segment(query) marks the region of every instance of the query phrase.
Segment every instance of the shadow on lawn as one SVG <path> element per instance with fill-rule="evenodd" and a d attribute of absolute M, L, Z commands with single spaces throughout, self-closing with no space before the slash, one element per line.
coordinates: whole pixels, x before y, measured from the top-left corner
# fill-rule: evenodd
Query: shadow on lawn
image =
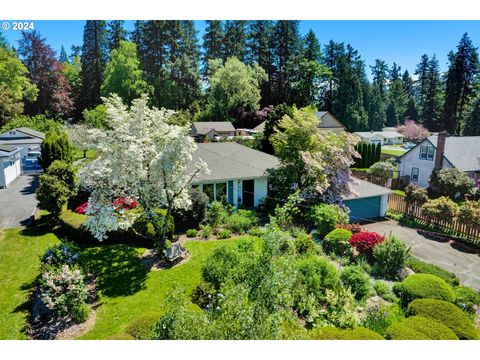
<path fill-rule="evenodd" d="M 87 248 L 82 251 L 87 269 L 95 275 L 97 288 L 103 295 L 110 297 L 118 297 L 131 295 L 145 288 L 145 281 L 147 277 L 148 271 L 141 263 L 137 252 L 134 247 L 123 245 L 107 245 L 107 246 Z"/>

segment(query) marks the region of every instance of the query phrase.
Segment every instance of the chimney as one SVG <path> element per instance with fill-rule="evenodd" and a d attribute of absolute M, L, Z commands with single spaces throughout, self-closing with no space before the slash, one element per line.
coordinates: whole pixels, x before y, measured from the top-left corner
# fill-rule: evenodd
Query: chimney
<path fill-rule="evenodd" d="M 435 161 L 434 168 L 437 170 L 442 168 L 443 158 L 445 147 L 446 137 L 447 139 L 448 133 L 445 131 L 439 133 L 437 137 L 437 141 L 435 157 Z"/>

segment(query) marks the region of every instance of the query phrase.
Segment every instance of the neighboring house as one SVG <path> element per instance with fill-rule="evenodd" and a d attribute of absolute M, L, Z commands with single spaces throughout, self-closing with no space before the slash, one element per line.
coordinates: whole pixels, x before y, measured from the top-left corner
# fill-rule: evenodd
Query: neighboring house
<path fill-rule="evenodd" d="M 392 190 L 357 178 L 351 178 L 354 182 L 353 187 L 354 192 L 350 195 L 343 198 L 345 206 L 347 206 L 350 210 L 350 221 L 355 222 L 361 222 L 365 220 L 384 217 L 388 208 L 388 195 L 394 192 Z"/>
<path fill-rule="evenodd" d="M 394 145 L 403 144 L 404 136 L 395 130 L 395 128 L 385 128 L 381 131 L 359 132 L 353 133 L 360 138 L 360 142 L 368 144 Z"/>
<path fill-rule="evenodd" d="M 192 181 L 192 186 L 197 187 L 209 196 L 210 201 L 220 201 L 224 199 L 235 206 L 257 207 L 261 201 L 267 194 L 267 170 L 271 168 L 275 168 L 279 166 L 280 162 L 275 156 L 244 146 L 234 142 L 220 142 L 218 143 L 200 143 L 197 150 L 194 154 L 191 164 L 187 169 L 187 173 L 192 173 L 194 164 L 200 159 L 206 162 L 210 171 L 210 174 L 201 174 Z"/>
<path fill-rule="evenodd" d="M 0 145 L 6 145 L 18 147 L 22 148 L 20 157 L 26 158 L 29 152 L 39 152 L 41 144 L 45 138 L 45 134 L 41 132 L 29 128 L 24 127 L 20 128 L 16 128 L 6 132 L 0 135 Z"/>
<path fill-rule="evenodd" d="M 477 183 L 480 179 L 480 136 L 472 136 L 462 137 L 448 136 L 445 132 L 440 134 L 431 136 L 420 143 L 397 159 L 399 175 L 404 183 L 411 183 L 423 187 L 428 187 L 431 173 L 435 169 L 450 168 L 455 167 L 463 171 Z"/>
<path fill-rule="evenodd" d="M 334 115 L 327 111 L 320 111 L 316 113 L 317 116 L 320 120 L 319 124 L 317 125 L 319 129 L 324 130 L 331 131 L 336 133 L 340 133 L 346 130 L 346 126 L 337 119 Z"/>
<path fill-rule="evenodd" d="M 221 137 L 231 136 L 235 136 L 235 129 L 231 122 L 225 121 L 223 122 L 194 122 L 191 128 L 190 135 L 194 137 L 198 142 L 203 142 L 206 140 L 212 141 L 217 139 Z"/>
<path fill-rule="evenodd" d="M 265 129 L 265 127 L 266 121 L 264 121 L 252 129 L 253 131 L 263 133 Z"/>
<path fill-rule="evenodd" d="M 0 145 L 0 188 L 5 188 L 21 174 L 20 155 L 22 148 L 10 145 Z"/>

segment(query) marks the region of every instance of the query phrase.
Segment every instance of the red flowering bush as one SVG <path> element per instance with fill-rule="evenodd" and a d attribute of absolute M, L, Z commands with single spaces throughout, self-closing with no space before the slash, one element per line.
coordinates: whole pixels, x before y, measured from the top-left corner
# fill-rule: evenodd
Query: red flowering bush
<path fill-rule="evenodd" d="M 135 208 L 138 206 L 138 202 L 133 198 L 129 197 L 120 197 L 122 198 L 118 198 L 114 201 L 113 205 L 116 210 L 122 210 L 120 209 L 130 210 Z"/>
<path fill-rule="evenodd" d="M 88 206 L 88 202 L 84 202 L 86 203 L 83 203 L 76 207 L 74 211 L 79 214 L 85 214 L 86 212 L 86 210 Z"/>
<path fill-rule="evenodd" d="M 358 233 L 354 234 L 350 239 L 350 243 L 360 254 L 364 254 L 370 257 L 372 256 L 373 248 L 378 244 L 384 242 L 384 236 L 374 232 L 365 231 Z"/>
<path fill-rule="evenodd" d="M 363 229 L 359 224 L 352 224 L 348 223 L 346 224 L 338 224 L 337 223 L 336 228 L 339 228 L 344 229 L 349 231 L 353 234 L 360 233 L 364 230 Z"/>

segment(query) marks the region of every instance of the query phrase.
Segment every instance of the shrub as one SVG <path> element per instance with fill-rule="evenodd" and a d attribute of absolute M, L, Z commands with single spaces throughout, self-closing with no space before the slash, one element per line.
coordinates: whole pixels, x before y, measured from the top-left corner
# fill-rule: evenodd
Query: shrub
<path fill-rule="evenodd" d="M 257 237 L 261 237 L 265 234 L 265 230 L 260 228 L 254 227 L 250 229 L 249 228 L 248 233 L 249 235 Z"/>
<path fill-rule="evenodd" d="M 200 308 L 205 309 L 212 303 L 212 298 L 216 292 L 214 286 L 210 283 L 202 280 L 193 290 L 190 296 L 192 302 L 200 307 Z"/>
<path fill-rule="evenodd" d="M 413 205 L 421 206 L 428 201 L 428 195 L 426 190 L 425 189 L 413 184 L 410 184 L 405 187 L 405 200 L 407 204 L 409 207 Z"/>
<path fill-rule="evenodd" d="M 370 167 L 368 171 L 368 173 L 375 177 L 379 177 L 385 179 L 387 179 L 393 177 L 394 172 L 397 170 L 397 166 L 395 165 L 391 162 L 387 161 L 382 161 L 384 162 L 377 162 L 371 166 Z"/>
<path fill-rule="evenodd" d="M 387 329 L 386 334 L 386 339 L 397 340 L 456 340 L 459 338 L 448 327 L 437 321 L 419 316 L 413 316 L 399 323 L 394 324 Z"/>
<path fill-rule="evenodd" d="M 256 216 L 253 211 L 240 209 L 236 212 L 232 214 L 225 219 L 226 228 L 238 234 L 243 234 L 247 232 L 256 222 Z"/>
<path fill-rule="evenodd" d="M 362 327 L 358 327 L 353 329 L 341 329 L 334 327 L 329 326 L 327 327 L 318 328 L 309 332 L 310 339 L 317 340 L 384 340 L 384 338 L 379 334 L 371 330 Z"/>
<path fill-rule="evenodd" d="M 206 219 L 207 212 L 207 208 L 209 201 L 209 199 L 207 195 L 196 188 L 189 188 L 189 197 L 191 201 L 191 205 L 186 209 L 175 209 L 173 215 L 175 219 L 175 223 L 177 227 L 181 229 L 196 228 Z"/>
<path fill-rule="evenodd" d="M 70 195 L 70 191 L 64 182 L 53 176 L 46 174 L 44 174 L 39 177 L 39 186 L 36 191 L 36 196 L 38 203 L 39 208 L 50 212 L 57 220 L 61 213 L 63 208 L 67 202 Z"/>
<path fill-rule="evenodd" d="M 240 256 L 237 250 L 229 246 L 223 246 L 214 250 L 212 254 L 208 258 L 202 270 L 202 278 L 213 285 L 215 289 L 219 289 L 228 276 L 231 270 L 239 264 L 240 260 Z"/>
<path fill-rule="evenodd" d="M 88 315 L 88 306 L 86 303 L 88 292 L 84 276 L 80 269 L 71 267 L 66 264 L 60 267 L 53 267 L 44 272 L 41 279 L 40 286 L 41 299 L 48 308 L 53 311 L 55 317 L 59 318 L 66 316 L 70 317 L 76 322 L 81 322 L 85 320 Z"/>
<path fill-rule="evenodd" d="M 46 265 L 62 265 L 66 264 L 70 266 L 79 262 L 80 258 L 80 248 L 74 243 L 65 241 L 61 243 L 54 245 L 48 248 L 43 255 L 41 259 L 42 263 Z"/>
<path fill-rule="evenodd" d="M 207 211 L 206 222 L 214 228 L 224 223 L 227 217 L 228 217 L 228 213 L 225 207 L 222 203 L 218 201 L 214 201 L 207 206 Z"/>
<path fill-rule="evenodd" d="M 369 258 L 371 258 L 374 247 L 378 244 L 382 243 L 384 240 L 384 236 L 374 232 L 365 231 L 365 232 L 358 233 L 353 235 L 352 236 L 349 241 L 352 246 L 361 254 L 365 254 Z"/>
<path fill-rule="evenodd" d="M 75 213 L 85 215 L 88 207 L 88 201 L 83 203 L 82 203 L 75 208 L 74 211 Z"/>
<path fill-rule="evenodd" d="M 22 115 L 10 120 L 2 127 L 0 129 L 0 133 L 4 133 L 8 131 L 16 128 L 27 127 L 34 130 L 41 132 L 45 134 L 51 132 L 60 131 L 62 127 L 61 124 L 53 119 L 48 118 L 44 115 L 30 116 Z"/>
<path fill-rule="evenodd" d="M 387 278 L 395 278 L 400 270 L 404 267 L 409 254 L 410 249 L 406 246 L 404 242 L 398 239 L 395 236 L 391 235 L 383 242 L 375 246 L 373 251 L 374 267 L 375 272 Z"/>
<path fill-rule="evenodd" d="M 72 147 L 65 132 L 50 132 L 46 134 L 46 135 L 44 140 L 41 145 L 41 152 L 40 163 L 43 169 L 47 171 L 51 164 L 56 160 L 61 160 L 66 162 L 71 163 L 73 159 L 73 154 Z"/>
<path fill-rule="evenodd" d="M 420 316 L 438 321 L 442 323 L 449 328 L 461 339 L 478 339 L 478 333 L 473 325 L 467 315 L 463 312 L 455 305 L 445 301 L 433 299 L 417 299 L 410 303 L 407 310 L 407 314 L 410 315 Z"/>
<path fill-rule="evenodd" d="M 403 282 L 394 284 L 393 288 L 393 292 L 401 299 L 403 304 L 405 305 L 416 299 L 421 299 L 425 298 L 434 299 L 438 299 L 452 302 L 455 300 L 455 296 L 451 287 L 442 279 L 436 276 L 428 274 L 415 274 L 407 277 Z"/>
<path fill-rule="evenodd" d="M 58 160 L 53 161 L 48 169 L 47 174 L 55 177 L 64 183 L 70 191 L 72 195 L 74 194 L 77 180 L 76 176 L 76 172 L 72 164 L 64 161 Z"/>
<path fill-rule="evenodd" d="M 308 220 L 313 224 L 319 235 L 322 238 L 330 232 L 335 229 L 337 224 L 344 224 L 348 223 L 349 219 L 348 213 L 337 205 L 325 204 L 321 204 L 315 206 L 311 208 L 308 214 Z"/>
<path fill-rule="evenodd" d="M 383 305 L 379 306 L 377 305 L 366 308 L 366 315 L 363 319 L 361 324 L 365 327 L 378 333 L 385 336 L 387 330 L 390 326 L 403 320 L 404 318 L 398 305 L 395 304 L 390 306 Z"/>
<path fill-rule="evenodd" d="M 199 232 L 195 229 L 188 229 L 186 232 L 186 236 L 190 238 L 192 238 L 197 237 L 198 233 Z"/>
<path fill-rule="evenodd" d="M 465 195 L 469 193 L 475 187 L 474 181 L 464 172 L 456 168 L 434 170 L 430 176 L 428 192 L 433 196 L 446 196 L 453 200 L 463 199 Z"/>
<path fill-rule="evenodd" d="M 322 244 L 324 249 L 328 253 L 332 253 L 339 256 L 344 256 L 351 257 L 353 253 L 349 241 L 352 236 L 351 232 L 345 229 L 338 228 L 333 230 L 325 236 Z"/>
<path fill-rule="evenodd" d="M 220 239 L 226 239 L 231 238 L 232 234 L 232 232 L 231 231 L 227 229 L 222 229 L 224 230 L 219 231 L 217 235 L 217 238 Z"/>
<path fill-rule="evenodd" d="M 457 217 L 462 224 L 467 224 L 473 226 L 480 227 L 480 201 L 473 201 L 467 200 L 460 206 L 458 210 Z"/>
<path fill-rule="evenodd" d="M 84 124 L 94 128 L 105 129 L 109 128 L 108 127 L 107 114 L 107 110 L 105 104 L 101 104 L 91 109 L 85 109 L 82 113 L 84 121 L 83 122 Z"/>
<path fill-rule="evenodd" d="M 480 297 L 479 293 L 472 289 L 468 287 L 464 286 L 458 286 L 454 288 L 455 298 L 456 298 L 455 303 L 459 308 L 467 312 L 471 313 L 475 313 L 476 309 L 480 308 Z"/>
<path fill-rule="evenodd" d="M 138 211 L 142 214 L 135 220 L 132 227 L 135 232 L 153 240 L 157 239 L 161 234 L 156 234 L 156 229 L 161 229 L 166 218 L 167 211 L 164 209 L 156 209 L 150 216 L 140 208 L 131 211 Z M 169 216 L 166 231 L 166 236 L 168 240 L 172 240 L 174 236 L 175 226 L 173 216 Z M 153 221 L 156 222 L 154 225 Z"/>
<path fill-rule="evenodd" d="M 299 254 L 315 253 L 316 251 L 316 245 L 311 236 L 303 232 L 300 233 L 296 235 L 295 244 L 296 253 Z"/>
<path fill-rule="evenodd" d="M 393 302 L 397 299 L 385 281 L 380 280 L 376 280 L 374 284 L 374 289 L 377 295 L 381 297 L 383 299 L 387 301 Z"/>
<path fill-rule="evenodd" d="M 318 299 L 322 299 L 326 289 L 336 289 L 339 285 L 339 275 L 337 269 L 326 259 L 315 256 L 311 256 L 300 260 L 297 264 L 300 276 L 300 281 L 307 287 L 307 291 L 312 294 Z"/>
<path fill-rule="evenodd" d="M 212 235 L 212 227 L 209 225 L 200 225 L 201 233 L 202 238 L 207 239 L 211 237 Z"/>
<path fill-rule="evenodd" d="M 439 222 L 443 221 L 447 219 L 451 219 L 455 218 L 458 210 L 458 205 L 448 197 L 443 196 L 439 198 L 427 201 L 421 208 L 422 214 L 433 222 Z"/>
<path fill-rule="evenodd" d="M 348 230 L 349 231 L 353 234 L 362 232 L 363 230 L 363 228 L 359 225 L 361 224 L 352 223 L 348 223 L 346 224 L 337 224 L 336 227 L 342 229 Z"/>
<path fill-rule="evenodd" d="M 363 300 L 368 296 L 371 291 L 371 287 L 370 280 L 369 276 L 363 271 L 363 269 L 357 266 L 346 266 L 341 274 L 340 278 L 345 287 L 349 287 L 355 295 L 356 300 Z"/>
<path fill-rule="evenodd" d="M 135 340 L 149 340 L 152 336 L 152 331 L 153 327 L 158 320 L 158 316 L 148 315 L 144 315 L 134 320 L 128 324 L 125 330 L 127 334 L 132 336 Z"/>
<path fill-rule="evenodd" d="M 412 269 L 416 273 L 420 273 L 431 274 L 439 277 L 446 281 L 450 286 L 454 286 L 459 285 L 459 280 L 454 273 L 449 272 L 435 265 L 424 262 L 412 256 L 407 259 L 406 265 Z"/>

